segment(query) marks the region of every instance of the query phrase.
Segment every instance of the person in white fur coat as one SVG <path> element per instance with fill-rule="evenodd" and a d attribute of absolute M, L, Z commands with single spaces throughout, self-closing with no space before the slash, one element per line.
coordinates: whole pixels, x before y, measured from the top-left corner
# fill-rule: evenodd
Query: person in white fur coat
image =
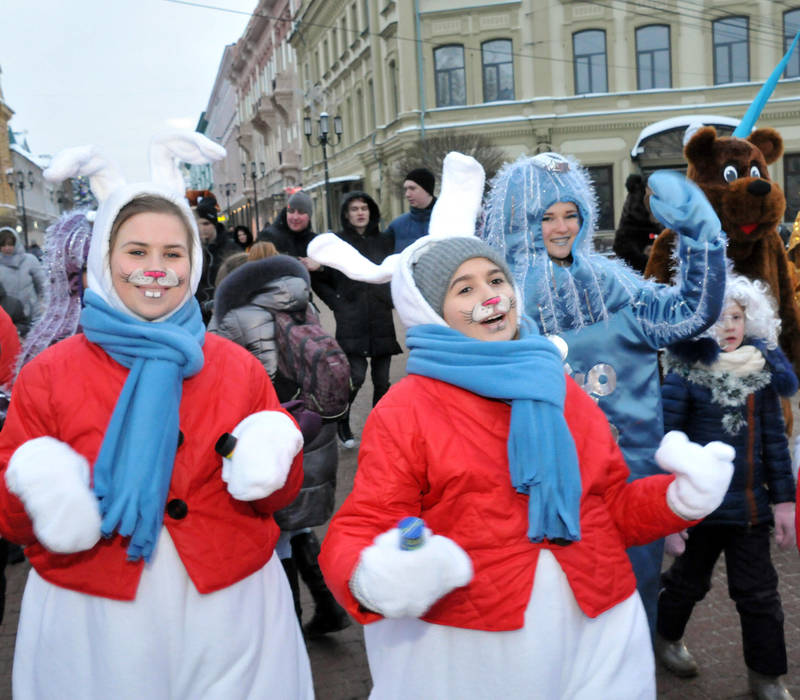
<path fill-rule="evenodd" d="M 703 517 L 720 503 L 731 477 L 733 449 L 718 442 L 702 447 L 676 432 L 666 436 L 656 456 L 665 473 L 628 483 L 628 471 L 604 414 L 564 371 L 558 343 L 542 338 L 530 320 L 520 316 L 517 290 L 504 259 L 472 235 L 483 184 L 482 170 L 475 160 L 451 153 L 445 161 L 441 196 L 433 212 L 429 234 L 378 267 L 324 234 L 310 243 L 309 256 L 365 281 L 392 281 L 393 302 L 408 331 L 408 376 L 393 386 L 372 411 L 365 427 L 353 490 L 329 526 L 319 561 L 329 586 L 342 605 L 363 625 L 373 687 L 370 699 L 599 698 L 655 698 L 654 661 L 645 614 L 624 547 L 651 541 Z M 427 526 L 424 536 L 405 541 L 398 522 L 409 515 L 423 519 Z"/>
<path fill-rule="evenodd" d="M 310 667 L 284 572 L 273 550 L 280 533 L 272 514 L 293 501 L 302 483 L 302 437 L 294 421 L 281 409 L 267 374 L 255 357 L 229 341 L 206 333 L 194 294 L 202 270 L 201 248 L 196 223 L 183 196 L 177 160 L 199 163 L 222 157 L 225 151 L 199 134 L 171 133 L 153 142 L 153 182 L 127 185 L 93 147 L 71 149 L 56 157 L 47 173 L 52 179 L 87 175 L 100 202 L 88 255 L 88 287 L 81 319 L 83 332 L 46 349 L 20 371 L 0 442 L 0 533 L 23 546 L 32 565 L 22 602 L 12 678 L 14 696 L 21 699 L 241 700 L 268 697 L 292 700 L 313 698 Z"/>

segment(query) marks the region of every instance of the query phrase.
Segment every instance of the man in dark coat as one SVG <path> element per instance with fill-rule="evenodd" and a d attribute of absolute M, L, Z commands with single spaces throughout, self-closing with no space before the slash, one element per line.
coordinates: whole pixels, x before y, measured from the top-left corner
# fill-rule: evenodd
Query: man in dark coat
<path fill-rule="evenodd" d="M 240 248 L 228 237 L 225 226 L 217 220 L 217 201 L 211 197 L 203 197 L 198 203 L 195 209 L 203 255 L 203 268 L 200 281 L 195 295 L 202 308 L 204 322 L 207 324 L 212 314 L 216 275 L 220 265 L 225 258 L 234 253 L 240 252 Z"/>
<path fill-rule="evenodd" d="M 408 173 L 403 183 L 404 194 L 410 206 L 410 211 L 403 214 L 393 220 L 385 232 L 394 237 L 395 245 L 394 252 L 398 253 L 417 239 L 427 234 L 432 210 L 436 200 L 434 196 L 435 176 L 430 170 L 423 168 L 417 168 Z"/>
<path fill-rule="evenodd" d="M 336 270 L 330 270 L 334 291 L 329 304 L 336 318 L 336 339 L 346 354 L 351 368 L 352 391 L 350 397 L 351 405 L 365 378 L 369 359 L 373 389 L 373 406 L 388 391 L 391 356 L 401 352 L 395 333 L 389 283 L 377 285 L 352 280 Z M 340 215 L 342 229 L 336 234 L 374 263 L 379 264 L 395 250 L 393 237 L 381 234 L 379 227 L 380 215 L 378 206 L 370 196 L 360 190 L 345 194 Z M 349 426 L 349 410 L 339 423 L 339 439 L 348 448 L 354 446 L 354 437 Z"/>
<path fill-rule="evenodd" d="M 300 191 L 291 195 L 285 208 L 279 213 L 274 222 L 258 234 L 258 240 L 272 243 L 280 253 L 298 259 L 310 273 L 312 289 L 328 307 L 333 308 L 334 294 L 331 271 L 324 268 L 307 256 L 307 245 L 315 235 L 311 228 L 310 222 L 313 209 L 313 203 L 309 195 Z"/>

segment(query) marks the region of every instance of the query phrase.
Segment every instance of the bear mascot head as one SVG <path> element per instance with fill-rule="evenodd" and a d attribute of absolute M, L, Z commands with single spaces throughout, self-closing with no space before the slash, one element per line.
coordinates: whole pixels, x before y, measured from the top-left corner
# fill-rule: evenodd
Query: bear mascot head
<path fill-rule="evenodd" d="M 713 206 L 728 237 L 727 254 L 735 271 L 751 279 L 760 279 L 767 283 L 778 304 L 781 323 L 780 345 L 792 362 L 796 373 L 800 373 L 800 311 L 794 295 L 795 279 L 779 230 L 786 204 L 783 191 L 770 177 L 767 167 L 783 154 L 783 142 L 779 133 L 771 128 L 756 129 L 746 138 L 718 137 L 714 128 L 706 126 L 696 131 L 687 142 L 683 151 L 688 163 L 687 176 L 698 184 Z M 662 282 L 671 282 L 673 274 L 675 233 L 667 229 L 660 234 L 654 243 L 644 275 Z"/>

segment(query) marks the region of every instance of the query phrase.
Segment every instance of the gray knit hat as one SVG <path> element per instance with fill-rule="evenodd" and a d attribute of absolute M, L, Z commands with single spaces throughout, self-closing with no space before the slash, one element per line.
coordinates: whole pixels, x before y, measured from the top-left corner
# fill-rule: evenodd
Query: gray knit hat
<path fill-rule="evenodd" d="M 413 274 L 414 282 L 421 294 L 439 316 L 443 316 L 443 304 L 450 281 L 461 264 L 467 260 L 474 258 L 486 258 L 498 265 L 510 284 L 513 285 L 513 279 L 506 263 L 501 254 L 474 236 L 446 237 L 431 243 L 413 266 Z"/>
<path fill-rule="evenodd" d="M 288 199 L 287 206 L 292 209 L 301 213 L 311 216 L 313 211 L 313 203 L 311 197 L 303 191 L 299 191 L 295 193 Z"/>

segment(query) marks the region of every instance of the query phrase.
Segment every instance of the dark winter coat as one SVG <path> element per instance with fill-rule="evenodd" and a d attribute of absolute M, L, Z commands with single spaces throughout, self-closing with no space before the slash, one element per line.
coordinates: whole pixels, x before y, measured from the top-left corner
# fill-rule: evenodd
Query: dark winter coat
<path fill-rule="evenodd" d="M 309 274 L 302 264 L 289 256 L 279 255 L 247 263 L 230 273 L 219 286 L 215 299 L 214 316 L 208 330 L 231 340 L 245 348 L 259 360 L 269 374 L 281 402 L 291 399 L 297 387 L 278 373 L 278 352 L 273 311 L 304 312 L 310 299 Z M 320 525 L 326 522 L 333 514 L 338 458 L 335 423 L 324 424 L 319 433 L 304 445 L 303 454 L 304 479 L 301 491 L 293 503 L 275 514 L 276 521 L 283 530 L 292 530 Z"/>
<path fill-rule="evenodd" d="M 394 239 L 394 252 L 399 252 L 419 238 L 427 234 L 432 210 L 437 198 L 434 198 L 427 208 L 421 209 L 412 206 L 409 212 L 403 214 L 394 219 L 386 230 L 384 235 L 391 235 Z"/>
<path fill-rule="evenodd" d="M 719 354 L 719 349 L 712 339 L 703 339 L 695 342 L 682 343 L 665 356 L 666 375 L 662 389 L 665 430 L 682 430 L 693 441 L 702 444 L 716 440 L 732 445 L 736 451 L 733 477 L 728 491 L 721 505 L 699 525 L 752 525 L 772 522 L 770 503 L 793 502 L 795 497 L 790 455 L 779 396 L 792 396 L 798 388 L 797 379 L 786 357 L 780 349 L 768 350 L 758 341 L 744 340 L 761 350 L 767 360 L 763 370 L 739 377 L 728 372 L 710 371 L 697 364 L 701 361 L 709 365 Z"/>
<path fill-rule="evenodd" d="M 351 280 L 341 272 L 331 271 L 334 293 L 328 305 L 332 308 L 336 319 L 336 338 L 345 353 L 371 357 L 400 353 L 401 349 L 397 343 L 392 312 L 393 308 L 389 284 L 373 284 Z M 336 234 L 374 263 L 379 264 L 394 251 L 393 239 L 380 233 L 379 227 L 379 208 L 370 196 L 362 192 L 355 191 L 347 194 L 343 200 L 340 215 L 342 229 Z M 367 202 L 370 212 L 370 220 L 364 235 L 359 235 L 347 220 L 346 213 L 349 202 L 356 197 Z"/>
<path fill-rule="evenodd" d="M 307 257 L 307 246 L 316 234 L 311 230 L 310 226 L 299 232 L 292 231 L 289 227 L 287 221 L 287 208 L 284 207 L 271 225 L 260 232 L 258 236 L 259 241 L 271 242 L 280 253 L 296 258 Z M 310 273 L 312 291 L 327 305 L 332 308 L 331 301 L 334 295 L 332 271 L 326 268 L 321 269 Z"/>

